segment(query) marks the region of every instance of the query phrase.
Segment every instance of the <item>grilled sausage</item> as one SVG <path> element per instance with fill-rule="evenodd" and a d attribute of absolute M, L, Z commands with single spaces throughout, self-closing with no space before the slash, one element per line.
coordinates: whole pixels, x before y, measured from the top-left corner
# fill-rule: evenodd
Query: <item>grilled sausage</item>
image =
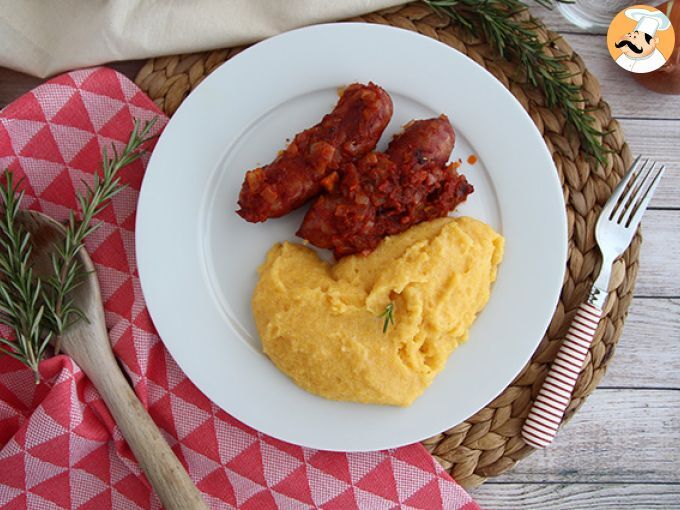
<path fill-rule="evenodd" d="M 463 176 L 458 174 L 453 165 L 447 165 L 456 138 L 447 117 L 442 115 L 438 118 L 411 122 L 390 144 L 386 153 L 370 153 L 357 162 L 344 165 L 340 172 L 342 176 L 329 194 L 320 196 L 310 207 L 297 234 L 316 246 L 333 250 L 336 258 L 356 253 L 370 253 L 385 236 L 399 233 L 418 223 L 447 215 L 474 190 Z"/>
<path fill-rule="evenodd" d="M 367 84 L 353 84 L 346 88 L 333 111 L 325 116 L 319 124 L 298 134 L 285 150 L 269 165 L 248 171 L 241 189 L 238 202 L 240 209 L 236 212 L 249 222 L 259 222 L 284 215 L 304 204 L 323 190 L 331 186 L 339 176 L 335 173 L 340 166 L 363 156 L 373 150 L 389 121 L 393 110 L 391 98 L 383 89 L 372 83 Z"/>

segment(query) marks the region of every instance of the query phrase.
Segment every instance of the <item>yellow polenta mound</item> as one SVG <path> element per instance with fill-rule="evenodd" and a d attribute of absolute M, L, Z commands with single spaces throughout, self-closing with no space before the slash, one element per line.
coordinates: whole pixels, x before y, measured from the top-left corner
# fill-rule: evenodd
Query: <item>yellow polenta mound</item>
<path fill-rule="evenodd" d="M 401 234 L 386 238 L 369 256 L 348 256 L 333 266 L 320 260 L 314 251 L 301 245 L 286 243 L 273 246 L 259 270 L 260 276 L 252 302 L 255 320 L 264 350 L 276 366 L 307 391 L 331 399 L 408 406 L 424 391 L 443 368 L 449 355 L 468 335 L 468 331 L 477 314 L 486 305 L 503 251 L 503 238 L 487 225 L 471 217 L 440 219 L 418 225 Z M 378 317 L 390 302 L 394 303 L 394 324 L 383 334 L 383 319 Z"/>

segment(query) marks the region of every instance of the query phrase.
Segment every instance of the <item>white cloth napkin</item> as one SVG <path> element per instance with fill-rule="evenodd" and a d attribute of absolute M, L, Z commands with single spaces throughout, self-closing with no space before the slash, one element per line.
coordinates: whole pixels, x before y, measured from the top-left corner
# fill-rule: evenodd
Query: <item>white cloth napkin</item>
<path fill-rule="evenodd" d="M 350 17 L 401 4 L 404 0 L 45 0 L 0 0 L 0 65 L 41 77 L 46 77 L 65 70 L 119 60 L 133 59 L 205 50 L 253 42 L 296 27 Z"/>

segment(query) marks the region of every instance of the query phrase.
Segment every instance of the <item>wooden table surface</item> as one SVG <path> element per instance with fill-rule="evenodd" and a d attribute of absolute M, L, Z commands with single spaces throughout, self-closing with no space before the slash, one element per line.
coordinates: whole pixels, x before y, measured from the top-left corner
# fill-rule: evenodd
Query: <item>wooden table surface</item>
<path fill-rule="evenodd" d="M 641 153 L 665 164 L 668 170 L 643 221 L 642 259 L 633 302 L 616 354 L 602 383 L 568 425 L 564 427 L 552 447 L 536 453 L 519 463 L 511 472 L 490 480 L 471 493 L 483 507 L 490 509 L 619 509 L 680 508 L 680 113 L 680 97 L 654 94 L 641 87 L 610 58 L 602 35 L 585 34 L 563 20 L 558 13 L 539 8 L 532 9 L 549 27 L 560 32 L 582 57 L 591 71 L 600 79 L 603 94 L 622 125 L 633 154 Z M 42 81 L 0 67 L 0 108 Z M 143 62 L 133 61 L 111 65 L 133 79 Z"/>

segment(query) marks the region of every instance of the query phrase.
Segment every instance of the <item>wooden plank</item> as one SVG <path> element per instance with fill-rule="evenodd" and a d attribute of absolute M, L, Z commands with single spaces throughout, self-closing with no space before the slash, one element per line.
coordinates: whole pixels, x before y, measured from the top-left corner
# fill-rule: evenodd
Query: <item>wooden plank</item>
<path fill-rule="evenodd" d="M 613 389 L 597 389 L 570 422 L 563 427 L 552 445 L 545 450 L 538 451 L 520 462 L 511 471 L 493 480 L 505 483 L 566 483 L 577 482 L 600 483 L 680 483 L 680 391 L 667 390 Z"/>
<path fill-rule="evenodd" d="M 41 83 L 45 80 L 11 70 L 6 68 L 0 67 L 0 110 L 8 104 L 23 94 Z M 133 60 L 129 61 L 106 64 L 110 67 L 117 70 L 128 77 L 133 80 L 139 70 L 145 61 L 141 60 Z"/>
<path fill-rule="evenodd" d="M 496 484 L 488 482 L 470 493 L 482 508 L 501 510 L 510 509 L 537 510 L 568 510 L 590 508 L 601 510 L 652 509 L 664 509 L 677 508 L 680 503 L 680 485 L 670 484 L 513 484 Z"/>
<path fill-rule="evenodd" d="M 614 357 L 602 382 L 601 387 L 669 388 L 680 389 L 680 299 L 635 299 L 632 304 Z"/>
<path fill-rule="evenodd" d="M 0 110 L 27 91 L 42 83 L 42 79 L 34 77 L 5 68 L 0 67 Z"/>
<path fill-rule="evenodd" d="M 613 116 L 618 117 L 661 119 L 680 119 L 680 100 L 678 96 L 654 93 L 638 84 L 633 78 L 633 74 L 622 69 L 614 62 L 609 53 L 603 36 L 595 35 L 565 34 L 564 38 L 583 59 L 587 67 L 600 81 L 602 97 L 610 104 Z"/>
<path fill-rule="evenodd" d="M 531 7 L 531 12 L 545 23 L 547 27 L 562 34 L 566 40 L 583 59 L 587 67 L 600 81 L 603 96 L 610 104 L 613 114 L 617 117 L 680 119 L 680 99 L 676 96 L 657 94 L 647 90 L 641 86 L 633 79 L 632 74 L 621 69 L 611 58 L 607 49 L 604 34 L 588 34 L 564 19 L 557 8 L 551 10 L 535 5 Z"/>
<path fill-rule="evenodd" d="M 666 174 L 661 182 L 651 203 L 651 207 L 665 207 L 680 208 L 680 162 L 680 120 L 656 120 L 622 119 L 620 123 L 625 134 L 625 138 L 634 154 L 641 154 L 654 160 L 667 167 Z M 680 97 L 676 100 L 680 103 Z"/>
<path fill-rule="evenodd" d="M 680 296 L 680 236 L 680 210 L 648 210 L 643 219 L 643 239 L 639 274 L 635 289 L 635 295 L 642 296 L 673 297 Z"/>

